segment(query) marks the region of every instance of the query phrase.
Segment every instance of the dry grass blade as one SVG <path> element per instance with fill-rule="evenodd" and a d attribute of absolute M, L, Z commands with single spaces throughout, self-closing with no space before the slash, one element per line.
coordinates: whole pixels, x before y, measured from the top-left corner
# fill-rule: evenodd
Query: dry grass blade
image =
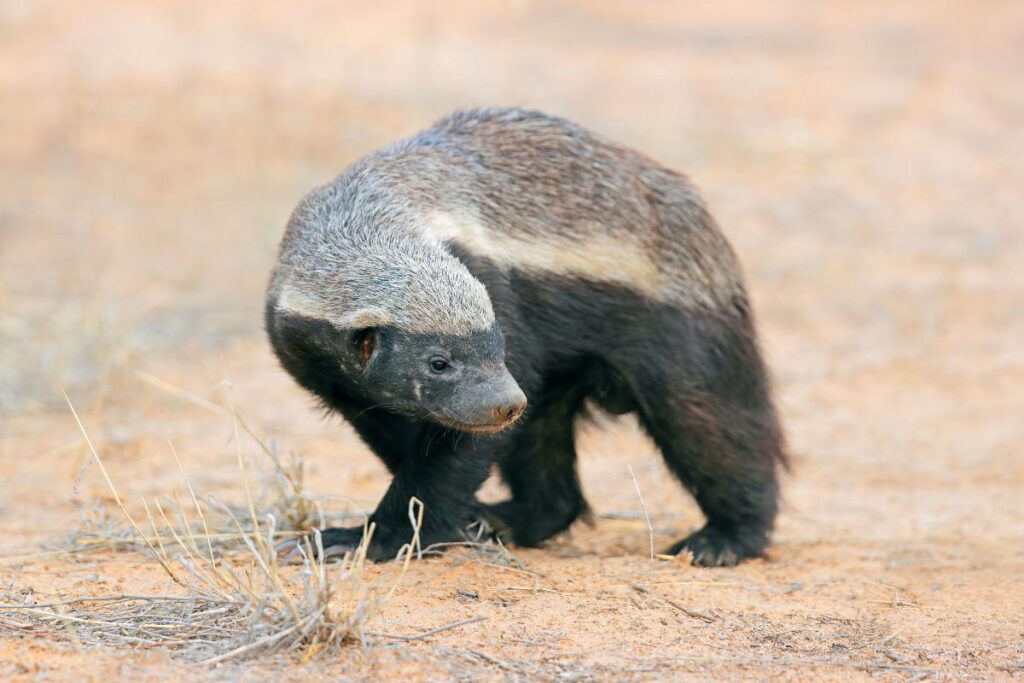
<path fill-rule="evenodd" d="M 634 472 L 630 464 L 626 464 L 629 473 L 641 506 L 648 530 L 649 540 L 649 556 L 648 585 L 653 585 L 653 580 L 655 560 L 654 541 L 654 530 L 649 513 Z"/>
<path fill-rule="evenodd" d="M 83 436 L 90 452 L 97 464 L 119 508 L 134 529 L 152 552 L 165 571 L 176 584 L 184 585 L 181 580 L 167 562 L 164 556 L 160 554 L 143 532 L 125 507 L 109 475 L 103 462 L 93 444 L 79 416 L 66 392 L 62 389 L 62 393 Z"/>
<path fill-rule="evenodd" d="M 175 397 L 201 407 L 218 415 L 230 415 L 236 443 L 240 445 L 238 439 L 238 428 L 245 432 L 259 448 L 273 466 L 275 475 L 273 479 L 279 498 L 279 517 L 288 521 L 291 528 L 309 528 L 319 521 L 322 527 L 324 515 L 317 502 L 303 492 L 301 459 L 294 461 L 291 468 L 285 467 L 279 456 L 258 433 L 245 417 L 236 410 L 233 403 L 229 400 L 227 406 L 220 406 L 197 395 L 147 373 L 138 370 L 137 375 L 142 381 Z"/>

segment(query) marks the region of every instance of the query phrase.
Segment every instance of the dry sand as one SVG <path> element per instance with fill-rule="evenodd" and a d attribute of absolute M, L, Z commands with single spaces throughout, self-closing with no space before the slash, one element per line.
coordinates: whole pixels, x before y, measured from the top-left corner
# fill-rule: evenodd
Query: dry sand
<path fill-rule="evenodd" d="M 715 571 L 658 560 L 649 591 L 647 531 L 627 468 L 633 466 L 662 546 L 701 523 L 699 511 L 670 479 L 650 444 L 629 420 L 580 433 L 584 489 L 599 518 L 539 550 L 512 550 L 529 572 L 478 564 L 461 555 L 417 562 L 372 629 L 407 635 L 476 616 L 487 619 L 410 643 L 384 640 L 305 663 L 279 658 L 203 669 L 156 650 L 81 647 L 53 639 L 0 640 L 0 677 L 14 680 L 444 678 L 572 680 L 903 679 L 1000 679 L 1024 676 L 1024 89 L 1024 6 L 1018 3 L 670 3 L 520 2 L 501 10 L 472 3 L 420 4 L 86 3 L 4 2 L 0 10 L 0 554 L 23 556 L 72 532 L 94 500 L 117 514 L 58 389 L 67 386 L 129 505 L 182 488 L 166 442 L 172 440 L 199 489 L 241 499 L 227 421 L 138 380 L 140 370 L 213 401 L 223 400 L 222 379 L 231 379 L 239 410 L 282 451 L 302 454 L 310 491 L 369 509 L 387 485 L 386 472 L 338 419 L 323 419 L 273 360 L 259 331 L 261 291 L 284 220 L 301 193 L 336 174 L 352 159 L 461 105 L 518 103 L 567 115 L 690 173 L 704 189 L 746 266 L 795 459 L 775 542 L 767 559 Z M 135 552 L 0 562 L 0 586 L 40 599 L 168 590 L 158 565 Z M 388 581 L 396 567 L 372 566 L 371 578 Z"/>

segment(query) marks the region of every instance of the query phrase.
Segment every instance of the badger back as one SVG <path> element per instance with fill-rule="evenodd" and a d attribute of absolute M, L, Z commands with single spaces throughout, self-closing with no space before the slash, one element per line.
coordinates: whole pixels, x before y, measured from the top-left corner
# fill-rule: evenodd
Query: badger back
<path fill-rule="evenodd" d="M 696 188 L 683 176 L 638 153 L 611 142 L 567 120 L 528 110 L 493 108 L 458 111 L 422 133 L 383 151 L 378 161 L 402 179 L 403 191 L 410 199 L 427 236 L 456 245 L 507 270 L 605 283 L 628 288 L 649 298 L 686 307 L 716 308 L 732 301 L 744 291 L 739 264 Z"/>

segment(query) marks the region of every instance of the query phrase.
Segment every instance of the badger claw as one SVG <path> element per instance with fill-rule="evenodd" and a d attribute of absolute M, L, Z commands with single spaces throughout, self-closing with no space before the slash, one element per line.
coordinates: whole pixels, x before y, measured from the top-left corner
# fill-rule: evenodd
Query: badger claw
<path fill-rule="evenodd" d="M 275 546 L 275 552 L 278 560 L 290 563 L 300 560 L 304 554 L 303 547 L 304 537 L 282 542 Z"/>
<path fill-rule="evenodd" d="M 725 533 L 706 526 L 667 549 L 664 554 L 676 555 L 689 554 L 692 566 L 713 567 L 730 567 L 747 558 L 759 556 L 765 542 L 763 534 L 749 534 L 748 536 Z"/>
<path fill-rule="evenodd" d="M 314 531 L 307 535 L 278 544 L 275 549 L 278 558 L 285 562 L 294 562 L 301 561 L 312 550 L 312 559 L 330 560 L 343 558 L 346 554 L 355 552 L 361 544 L 363 539 L 363 527 L 355 528 L 331 528 Z M 316 540 L 315 535 L 320 534 L 320 544 Z M 322 558 L 318 547 L 323 547 Z"/>

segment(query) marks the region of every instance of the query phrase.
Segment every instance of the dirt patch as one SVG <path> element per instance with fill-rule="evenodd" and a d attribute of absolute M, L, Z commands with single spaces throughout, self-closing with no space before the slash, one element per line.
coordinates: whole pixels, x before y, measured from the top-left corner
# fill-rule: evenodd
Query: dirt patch
<path fill-rule="evenodd" d="M 167 442 L 172 441 L 197 488 L 240 501 L 230 424 L 223 417 L 139 379 L 139 370 L 216 403 L 230 378 L 240 412 L 282 453 L 301 453 L 308 487 L 336 510 L 371 508 L 388 483 L 385 471 L 338 419 L 324 419 L 275 364 L 259 331 L 262 289 L 282 227 L 297 198 L 360 154 L 416 129 L 459 105 L 518 103 L 569 116 L 686 171 L 703 187 L 746 267 L 796 462 L 771 556 L 733 569 L 703 570 L 664 560 L 649 568 L 647 530 L 626 464 L 633 466 L 661 547 L 702 523 L 698 511 L 669 478 L 652 446 L 629 419 L 580 431 L 581 477 L 598 522 L 578 526 L 543 550 L 511 550 L 521 566 L 497 566 L 465 552 L 415 563 L 371 629 L 406 636 L 480 617 L 484 619 L 413 641 L 373 637 L 333 658 L 276 658 L 203 669 L 144 646 L 89 648 L 67 639 L 5 637 L 0 644 L 0 675 L 8 678 L 143 679 L 477 678 L 546 680 L 1008 678 L 1024 673 L 1024 276 L 1024 180 L 1022 6 L 901 2 L 900 6 L 715 3 L 686 4 L 520 3 L 499 10 L 469 2 L 441 8 L 317 3 L 290 8 L 244 3 L 20 3 L 0 4 L 0 482 L 0 552 L 0 590 L 41 602 L 75 596 L 174 591 L 159 566 L 136 551 L 42 556 L 43 546 L 68 536 L 97 499 L 113 520 L 117 510 L 60 397 L 66 386 L 134 513 L 142 500 L 184 491 Z M 387 584 L 396 566 L 375 564 L 366 575 Z"/>

